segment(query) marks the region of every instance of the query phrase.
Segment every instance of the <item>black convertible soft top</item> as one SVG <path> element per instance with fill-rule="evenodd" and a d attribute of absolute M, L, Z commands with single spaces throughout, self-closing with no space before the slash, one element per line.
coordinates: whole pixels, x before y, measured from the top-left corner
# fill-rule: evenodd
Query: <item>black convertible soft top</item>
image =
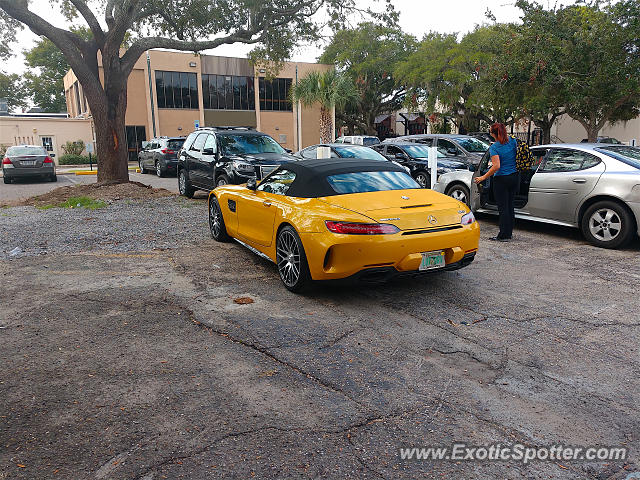
<path fill-rule="evenodd" d="M 313 159 L 284 163 L 275 171 L 288 170 L 294 172 L 296 176 L 286 194 L 288 196 L 302 198 L 313 198 L 338 195 L 326 179 L 329 175 L 357 172 L 388 171 L 407 172 L 404 168 L 393 163 L 376 160 L 355 159 L 347 158 L 332 158 L 330 159 Z"/>

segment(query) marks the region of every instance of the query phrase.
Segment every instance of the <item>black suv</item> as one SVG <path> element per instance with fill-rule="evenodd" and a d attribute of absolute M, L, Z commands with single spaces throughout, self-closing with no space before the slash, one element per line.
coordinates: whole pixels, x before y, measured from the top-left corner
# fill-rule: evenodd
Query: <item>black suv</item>
<path fill-rule="evenodd" d="M 138 154 L 139 168 L 143 174 L 150 170 L 155 171 L 158 177 L 163 177 L 168 172 L 175 173 L 177 165 L 177 154 L 185 141 L 185 137 L 157 137 L 144 144 L 143 149 Z"/>
<path fill-rule="evenodd" d="M 190 198 L 197 189 L 209 191 L 218 186 L 228 184 L 241 184 L 252 178 L 260 180 L 283 163 L 298 160 L 279 144 L 270 136 L 247 127 L 205 127 L 192 132 L 187 138 L 178 155 L 178 178 L 180 194 Z"/>

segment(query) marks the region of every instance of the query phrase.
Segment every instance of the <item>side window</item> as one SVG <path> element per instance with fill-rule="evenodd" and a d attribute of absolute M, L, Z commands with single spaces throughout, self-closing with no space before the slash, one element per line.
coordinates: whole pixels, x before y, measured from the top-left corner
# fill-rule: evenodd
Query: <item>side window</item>
<path fill-rule="evenodd" d="M 590 168 L 598 164 L 601 161 L 596 157 L 588 153 L 569 149 L 559 149 L 555 150 L 551 150 L 546 159 L 542 168 L 541 172 L 568 172 L 581 170 L 586 168 Z"/>
<path fill-rule="evenodd" d="M 201 151 L 204 144 L 208 135 L 206 134 L 200 134 L 196 139 L 190 149 L 190 150 L 195 151 Z"/>
<path fill-rule="evenodd" d="M 531 170 L 537 170 L 540 165 L 543 161 L 546 155 L 549 150 L 547 149 L 532 149 L 531 151 L 534 158 L 534 162 L 531 168 Z"/>
<path fill-rule="evenodd" d="M 352 137 L 345 137 L 344 139 L 344 143 L 347 144 L 353 144 L 353 141 Z"/>
<path fill-rule="evenodd" d="M 429 147 L 432 147 L 434 143 L 434 140 L 431 138 L 423 138 L 425 139 L 420 139 L 418 143 L 425 145 Z"/>
<path fill-rule="evenodd" d="M 209 151 L 206 153 L 211 153 L 215 154 L 217 150 L 216 138 L 215 135 L 209 134 L 206 138 L 203 149 Z"/>
<path fill-rule="evenodd" d="M 287 170 L 281 170 L 268 177 L 265 181 L 261 182 L 257 190 L 280 195 L 285 195 L 288 190 L 295 179 L 296 176 L 294 172 Z"/>
<path fill-rule="evenodd" d="M 317 146 L 313 146 L 306 149 L 302 150 L 301 154 L 303 158 L 308 159 L 316 159 L 317 157 Z"/>
<path fill-rule="evenodd" d="M 397 153 L 404 153 L 400 148 L 395 146 L 389 145 L 388 147 L 387 145 L 387 150 L 386 155 L 391 157 L 395 157 Z"/>
<path fill-rule="evenodd" d="M 455 144 L 448 140 L 442 139 L 438 139 L 437 145 L 438 147 L 438 151 L 444 155 L 459 155 L 461 152 Z"/>
<path fill-rule="evenodd" d="M 184 150 L 189 150 L 192 145 L 195 139 L 198 134 L 195 132 L 193 133 L 191 133 L 187 138 L 183 146 Z"/>

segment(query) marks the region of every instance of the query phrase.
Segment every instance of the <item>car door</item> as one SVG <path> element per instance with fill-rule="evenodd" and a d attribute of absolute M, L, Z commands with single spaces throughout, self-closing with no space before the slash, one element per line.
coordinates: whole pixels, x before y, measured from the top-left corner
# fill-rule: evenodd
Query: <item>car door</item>
<path fill-rule="evenodd" d="M 206 134 L 206 138 L 202 149 L 199 161 L 199 169 L 204 187 L 211 189 L 215 188 L 215 169 L 217 154 L 217 146 L 216 135 L 209 133 L 211 134 Z"/>
<path fill-rule="evenodd" d="M 535 175 L 531 179 L 529 190 L 529 202 L 527 208 L 530 215 L 563 222 L 574 223 L 576 218 L 576 212 L 581 202 L 594 188 L 605 169 L 604 163 L 596 156 L 584 151 L 568 148 L 552 148 L 547 154 Z"/>
<path fill-rule="evenodd" d="M 238 234 L 245 240 L 256 245 L 267 246 L 271 245 L 276 213 L 289 187 L 295 178 L 295 173 L 288 170 L 280 170 L 264 180 L 255 191 L 248 189 L 243 190 L 238 198 L 237 210 L 238 222 Z"/>
<path fill-rule="evenodd" d="M 198 135 L 193 143 L 187 151 L 187 168 L 189 172 L 189 176 L 192 183 L 206 188 L 206 181 L 204 177 L 204 173 L 201 166 L 201 155 L 202 149 L 207 138 L 207 133 L 202 133 Z"/>
<path fill-rule="evenodd" d="M 384 155 L 389 160 L 398 162 L 403 166 L 407 165 L 409 159 L 407 154 L 400 148 L 396 146 L 392 145 L 387 145 L 386 151 Z"/>
<path fill-rule="evenodd" d="M 447 157 L 457 157 L 464 158 L 465 156 L 461 149 L 455 145 L 452 141 L 438 137 L 437 142 L 437 148 L 439 152 L 443 155 Z"/>

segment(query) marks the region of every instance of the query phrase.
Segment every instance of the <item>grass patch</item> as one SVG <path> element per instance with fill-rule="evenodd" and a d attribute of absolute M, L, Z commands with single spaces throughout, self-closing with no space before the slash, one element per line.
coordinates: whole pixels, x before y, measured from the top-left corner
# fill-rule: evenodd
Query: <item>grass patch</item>
<path fill-rule="evenodd" d="M 101 200 L 96 200 L 86 196 L 80 196 L 76 197 L 71 197 L 64 202 L 56 204 L 52 204 L 40 206 L 36 207 L 36 208 L 44 210 L 52 208 L 83 208 L 93 210 L 99 209 L 107 206 L 107 203 Z"/>

